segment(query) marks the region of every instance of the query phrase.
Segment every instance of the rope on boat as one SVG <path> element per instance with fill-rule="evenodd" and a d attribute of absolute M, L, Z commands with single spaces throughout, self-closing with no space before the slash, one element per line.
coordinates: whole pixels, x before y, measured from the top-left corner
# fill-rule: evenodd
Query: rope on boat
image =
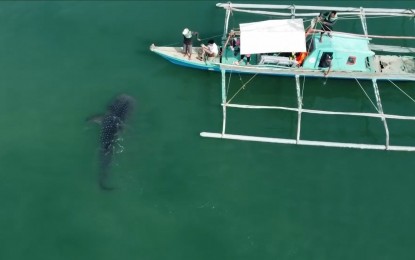
<path fill-rule="evenodd" d="M 222 35 L 223 34 L 217 34 L 219 35 L 214 35 L 209 37 L 203 38 L 197 38 L 201 41 L 204 41 L 208 39 L 216 38 Z M 173 47 L 177 46 L 181 44 L 181 42 L 175 42 L 173 43 L 164 45 L 162 46 L 169 47 Z"/>
<path fill-rule="evenodd" d="M 379 111 L 377 107 L 373 102 L 369 96 L 360 83 L 356 77 L 355 79 L 356 81 L 362 90 L 373 106 L 378 113 L 379 113 Z"/>
<path fill-rule="evenodd" d="M 368 33 L 367 25 L 366 20 L 364 9 L 361 6 L 360 11 L 360 17 L 362 25 L 363 30 L 366 37 L 367 37 Z"/>
<path fill-rule="evenodd" d="M 219 35 L 214 35 L 209 37 L 203 38 L 199 38 L 201 42 L 202 41 L 209 39 L 216 38 L 222 35 L 223 34 L 217 34 Z"/>
<path fill-rule="evenodd" d="M 312 20 L 311 18 L 311 22 L 310 26 L 307 27 L 306 32 L 306 37 L 307 39 L 308 32 L 310 29 L 313 30 L 316 28 L 316 23 L 314 19 L 315 19 L 314 17 Z M 303 75 L 303 83 L 301 92 L 302 106 L 303 104 L 304 93 L 305 85 L 305 81 L 306 77 L 307 76 Z M 312 46 L 312 42 L 310 40 L 309 46 L 308 44 L 307 52 L 309 53 Z"/>
<path fill-rule="evenodd" d="M 303 102 L 304 98 L 304 94 L 305 84 L 305 80 L 306 78 L 304 74 L 303 77 L 303 81 L 301 93 L 301 102 L 303 106 L 304 104 Z"/>
<path fill-rule="evenodd" d="M 245 84 L 240 73 L 238 73 L 239 77 L 240 82 L 241 80 L 242 85 Z"/>
<path fill-rule="evenodd" d="M 230 87 L 230 83 L 232 75 L 232 72 L 231 72 L 229 77 L 227 90 L 226 95 L 227 97 L 229 92 Z"/>
<path fill-rule="evenodd" d="M 400 88 L 393 82 L 389 79 L 387 80 L 391 83 L 399 90 L 411 100 L 415 103 L 415 100 L 413 98 Z"/>
<path fill-rule="evenodd" d="M 245 86 L 257 76 L 259 74 L 257 74 L 253 75 L 245 84 L 243 84 L 239 90 L 226 102 L 226 105 L 230 104 L 230 103 L 235 96 L 243 89 L 245 89 Z"/>

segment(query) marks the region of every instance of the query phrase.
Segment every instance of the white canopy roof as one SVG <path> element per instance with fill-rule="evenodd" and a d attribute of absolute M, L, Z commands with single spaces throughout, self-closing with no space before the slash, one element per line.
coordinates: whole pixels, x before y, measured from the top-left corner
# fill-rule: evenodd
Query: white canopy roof
<path fill-rule="evenodd" d="M 258 22 L 240 24 L 241 38 L 241 54 L 271 53 L 276 52 L 306 52 L 305 33 L 303 19 L 284 19 L 282 20 L 269 20 Z"/>

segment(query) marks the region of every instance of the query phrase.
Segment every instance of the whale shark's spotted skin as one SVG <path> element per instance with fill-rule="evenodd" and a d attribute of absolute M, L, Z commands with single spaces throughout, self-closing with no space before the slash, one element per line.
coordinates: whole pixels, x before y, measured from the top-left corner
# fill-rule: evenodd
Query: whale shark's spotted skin
<path fill-rule="evenodd" d="M 101 120 L 94 120 L 95 122 L 100 121 L 101 125 L 101 132 L 100 141 L 101 145 L 100 152 L 100 158 L 101 162 L 99 180 L 99 184 L 101 188 L 107 190 L 112 188 L 108 187 L 106 182 L 107 182 L 109 167 L 112 160 L 113 155 L 116 143 L 119 137 L 118 136 L 122 130 L 126 120 L 133 108 L 135 104 L 135 100 L 130 96 L 124 94 L 119 96 L 109 105 L 106 113 Z"/>

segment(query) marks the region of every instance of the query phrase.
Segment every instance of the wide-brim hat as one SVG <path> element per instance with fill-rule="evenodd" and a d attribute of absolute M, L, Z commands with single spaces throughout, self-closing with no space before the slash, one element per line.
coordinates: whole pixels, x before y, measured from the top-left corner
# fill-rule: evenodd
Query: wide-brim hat
<path fill-rule="evenodd" d="M 192 36 L 192 32 L 187 28 L 185 28 L 182 33 L 186 38 L 190 38 Z"/>

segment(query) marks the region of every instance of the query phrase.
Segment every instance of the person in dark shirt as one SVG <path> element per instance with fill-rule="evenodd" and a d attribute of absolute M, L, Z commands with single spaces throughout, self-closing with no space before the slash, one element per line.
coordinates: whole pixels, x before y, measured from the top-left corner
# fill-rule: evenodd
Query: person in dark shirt
<path fill-rule="evenodd" d="M 321 32 L 320 38 L 320 42 L 322 42 L 322 37 L 325 32 L 328 32 L 328 37 L 329 35 L 331 38 L 330 32 L 333 30 L 333 26 L 336 22 L 338 18 L 337 16 L 337 12 L 335 11 L 330 11 L 332 12 L 320 13 L 320 14 L 318 18 L 318 22 L 319 20 L 322 24 L 322 28 L 323 32 Z"/>
<path fill-rule="evenodd" d="M 192 36 L 195 35 L 197 36 L 197 39 L 199 42 L 200 40 L 198 36 L 199 35 L 198 32 L 193 32 L 191 31 L 187 28 L 185 28 L 182 33 L 183 35 L 183 49 L 184 57 L 187 56 L 189 57 L 189 61 L 191 59 L 192 51 Z"/>
<path fill-rule="evenodd" d="M 326 76 L 329 74 L 329 73 L 331 69 L 332 65 L 332 56 L 328 53 L 324 53 L 323 56 L 320 61 L 319 66 L 319 67 L 324 68 L 328 68 L 328 70 L 327 71 L 323 71 L 325 77 Z"/>
<path fill-rule="evenodd" d="M 236 37 L 235 33 L 234 35 L 233 33 L 231 40 L 230 47 L 234 52 L 234 56 L 237 56 L 240 52 L 240 42 L 241 44 L 240 38 Z M 235 65 L 239 65 L 244 59 L 246 56 L 246 65 L 250 65 L 251 55 L 249 54 L 241 54 L 240 57 L 239 61 L 235 61 L 234 63 Z"/>

